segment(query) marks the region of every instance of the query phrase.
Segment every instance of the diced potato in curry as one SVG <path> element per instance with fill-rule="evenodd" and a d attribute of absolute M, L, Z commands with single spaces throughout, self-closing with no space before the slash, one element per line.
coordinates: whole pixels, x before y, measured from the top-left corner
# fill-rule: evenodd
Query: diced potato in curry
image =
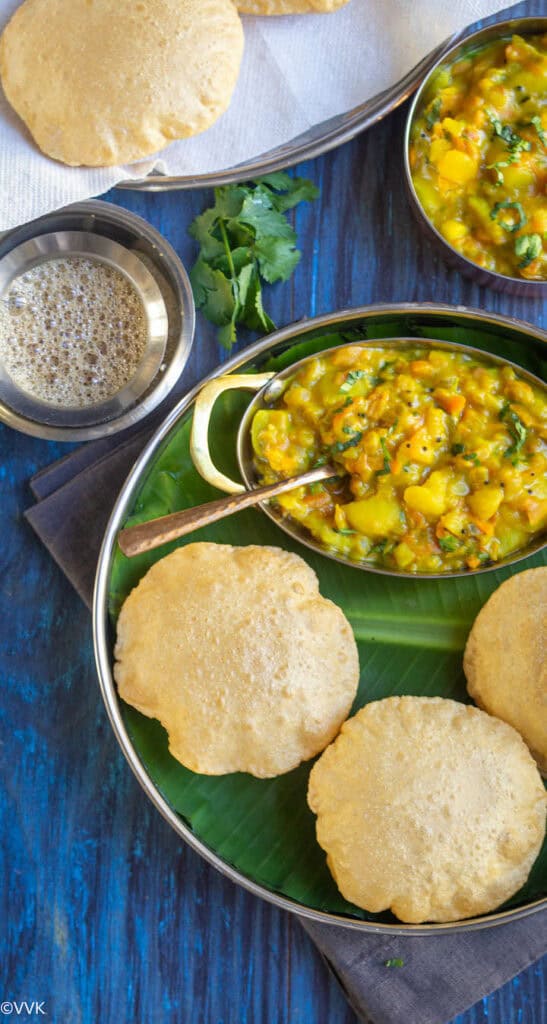
<path fill-rule="evenodd" d="M 288 380 L 281 395 L 254 415 L 251 433 L 257 471 L 265 484 L 329 461 L 340 473 L 331 480 L 295 490 L 276 499 L 284 514 L 304 525 L 323 548 L 357 561 L 367 561 L 408 573 L 461 571 L 491 564 L 527 545 L 547 525 L 547 404 L 544 390 L 520 378 L 510 366 L 489 362 L 459 350 L 434 348 L 419 342 L 403 347 L 351 345 L 309 359 Z"/>
<path fill-rule="evenodd" d="M 463 256 L 484 268 L 511 277 L 539 280 L 547 280 L 547 35 L 495 41 L 439 70 L 427 89 L 423 105 L 412 125 L 409 158 L 415 191 L 427 216 L 446 241 Z"/>

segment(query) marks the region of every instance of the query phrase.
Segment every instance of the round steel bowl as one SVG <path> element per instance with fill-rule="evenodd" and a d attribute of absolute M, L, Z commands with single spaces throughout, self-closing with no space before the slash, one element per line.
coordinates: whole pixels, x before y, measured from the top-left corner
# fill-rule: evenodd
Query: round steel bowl
<path fill-rule="evenodd" d="M 182 417 L 190 412 L 203 381 L 185 396 L 169 414 L 136 461 L 120 493 L 107 527 L 98 562 L 93 603 L 93 632 L 95 655 L 100 687 L 109 719 L 122 751 L 145 793 L 172 828 L 189 846 L 229 879 L 277 906 L 309 919 L 341 926 L 366 933 L 382 933 L 394 935 L 435 935 L 476 930 L 510 922 L 547 908 L 547 893 L 520 906 L 498 911 L 486 916 L 449 923 L 416 925 L 367 921 L 313 908 L 269 889 L 235 868 L 202 841 L 170 804 L 157 787 L 139 756 L 127 729 L 113 676 L 113 639 L 109 615 L 109 597 L 112 567 L 118 534 L 130 513 L 145 473 Z M 238 353 L 210 374 L 207 381 L 246 367 L 265 368 L 270 356 L 281 353 L 293 345 L 295 338 L 315 337 L 333 330 L 347 330 L 358 324 L 366 336 L 366 321 L 373 316 L 389 322 L 390 318 L 403 315 L 419 325 L 425 318 L 429 329 L 449 322 L 470 330 L 478 324 L 493 334 L 504 331 L 541 349 L 547 342 L 547 332 L 513 319 L 462 307 L 436 305 L 398 304 L 345 310 L 286 327 Z"/>
<path fill-rule="evenodd" d="M 501 21 L 466 36 L 445 52 L 429 72 L 415 95 L 407 117 L 404 139 L 404 170 L 405 184 L 411 207 L 421 229 L 429 241 L 441 247 L 446 261 L 452 266 L 481 285 L 485 285 L 507 294 L 532 296 L 547 295 L 547 281 L 530 281 L 484 269 L 458 252 L 442 235 L 430 221 L 418 198 L 412 178 L 409 161 L 409 148 L 411 132 L 414 120 L 422 104 L 423 98 L 433 79 L 440 69 L 451 65 L 469 51 L 495 40 L 509 38 L 514 34 L 524 35 L 543 34 L 547 32 L 547 17 L 539 18 L 530 17 Z"/>
<path fill-rule="evenodd" d="M 327 549 L 312 537 L 302 524 L 284 515 L 277 505 L 264 501 L 259 506 L 266 515 L 288 535 L 312 550 L 339 563 L 368 572 L 407 579 L 445 579 L 479 574 L 499 569 L 522 560 L 544 548 L 547 543 L 547 535 L 536 538 L 531 544 L 499 561 L 473 570 L 467 569 L 454 572 L 428 573 L 411 573 L 385 567 L 364 561 L 355 561 Z M 274 376 L 254 397 L 241 420 L 237 438 L 237 460 L 243 480 L 248 490 L 252 490 L 262 483 L 257 476 L 251 439 L 252 420 L 258 410 L 269 407 L 273 398 L 281 393 L 284 383 L 315 356 L 307 356 Z M 466 345 L 440 341 L 432 339 L 405 338 L 387 339 L 365 342 L 350 342 L 348 347 L 361 347 L 399 349 L 422 347 L 449 350 L 475 357 L 487 364 L 513 367 L 520 377 L 535 387 L 545 389 L 544 382 L 530 372 L 507 360 Z M 340 350 L 340 347 L 324 350 L 321 355 Z"/>
<path fill-rule="evenodd" d="M 65 441 L 82 441 L 113 434 L 136 422 L 153 410 L 169 392 L 180 377 L 189 355 L 193 339 L 195 314 L 191 286 L 179 258 L 163 237 L 140 217 L 110 203 L 93 200 L 70 206 L 22 226 L 4 235 L 0 243 L 0 301 L 17 279 L 34 266 L 58 257 L 81 256 L 109 264 L 127 277 L 141 299 L 148 325 L 148 344 L 133 378 L 108 400 L 83 407 L 58 406 L 38 399 L 18 388 L 0 363 L 0 419 L 13 428 L 34 436 Z"/>

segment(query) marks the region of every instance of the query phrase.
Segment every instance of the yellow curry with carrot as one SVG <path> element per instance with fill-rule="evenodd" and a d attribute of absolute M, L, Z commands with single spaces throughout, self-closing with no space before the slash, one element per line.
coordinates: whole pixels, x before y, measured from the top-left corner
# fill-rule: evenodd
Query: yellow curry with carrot
<path fill-rule="evenodd" d="M 426 92 L 424 105 L 412 124 L 409 155 L 413 185 L 426 215 L 447 242 L 462 255 L 485 269 L 507 276 L 542 281 L 547 279 L 547 35 L 496 41 L 438 71 Z"/>
<path fill-rule="evenodd" d="M 415 347 L 346 346 L 305 361 L 285 383 L 283 393 L 253 415 L 252 438 L 256 470 L 264 484 L 331 462 L 341 474 L 325 482 L 298 488 L 276 499 L 283 514 L 302 524 L 323 548 L 357 562 L 365 561 L 403 572 L 437 573 L 476 569 L 520 550 L 545 528 L 547 520 L 547 403 L 544 391 L 521 378 L 510 366 L 487 362 L 460 351 L 426 346 L 417 342 Z"/>

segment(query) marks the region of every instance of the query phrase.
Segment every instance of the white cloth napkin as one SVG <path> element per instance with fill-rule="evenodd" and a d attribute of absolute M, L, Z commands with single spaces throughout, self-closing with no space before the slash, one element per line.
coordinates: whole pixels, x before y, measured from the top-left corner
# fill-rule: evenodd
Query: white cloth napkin
<path fill-rule="evenodd" d="M 69 168 L 46 157 L 38 150 L 25 128 L 0 92 L 0 230 L 5 230 L 67 204 L 100 194 L 123 179 L 144 177 L 156 166 L 169 175 L 192 175 L 221 170 L 257 156 L 294 138 L 315 124 L 350 109 L 396 83 L 429 52 L 456 31 L 507 6 L 507 0 L 353 0 L 333 14 L 268 18 L 244 17 L 245 51 L 238 83 L 229 109 L 209 130 L 194 138 L 172 143 L 156 158 L 128 166 L 101 169 Z M 0 0 L 0 29 L 19 5 L 17 0 Z"/>

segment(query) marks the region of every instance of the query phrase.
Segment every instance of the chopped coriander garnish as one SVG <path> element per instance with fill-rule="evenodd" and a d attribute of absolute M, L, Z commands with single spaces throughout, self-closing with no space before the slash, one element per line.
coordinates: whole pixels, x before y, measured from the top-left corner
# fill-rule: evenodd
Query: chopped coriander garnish
<path fill-rule="evenodd" d="M 365 376 L 365 371 L 357 369 L 358 370 L 349 371 L 344 381 L 341 385 L 339 389 L 341 392 L 345 392 L 349 391 L 358 380 Z"/>
<path fill-rule="evenodd" d="M 496 203 L 490 212 L 490 219 L 495 220 L 505 230 L 512 232 L 519 230 L 527 224 L 527 217 L 520 202 L 502 201 Z M 518 219 L 513 218 L 499 217 L 500 210 L 514 210 Z"/>
<path fill-rule="evenodd" d="M 400 958 L 391 958 L 385 961 L 385 967 L 395 967 L 399 968 L 404 966 L 404 960 Z"/>
<path fill-rule="evenodd" d="M 455 455 L 463 454 L 465 450 L 465 446 L 464 445 L 459 443 L 458 443 L 453 444 L 451 448 L 451 452 L 454 456 Z"/>
<path fill-rule="evenodd" d="M 317 481 L 309 485 L 309 490 L 311 494 L 316 494 L 320 493 L 325 490 L 323 484 L 321 481 Z"/>
<path fill-rule="evenodd" d="M 513 443 L 508 447 L 504 453 L 504 457 L 514 457 L 518 456 L 528 436 L 528 431 L 516 412 L 506 403 L 500 413 L 500 419 L 506 423 L 510 434 L 513 439 Z"/>
<path fill-rule="evenodd" d="M 369 550 L 369 554 L 381 554 L 383 555 L 391 553 L 394 549 L 397 543 L 391 540 L 386 539 L 372 546 Z"/>
<path fill-rule="evenodd" d="M 303 200 L 313 200 L 318 194 L 317 188 L 307 179 L 291 177 L 286 172 L 277 172 L 249 182 L 229 185 L 214 189 L 214 204 L 191 222 L 189 232 L 200 245 L 200 252 L 190 274 L 196 306 L 210 321 L 219 327 L 218 340 L 229 349 L 237 339 L 237 324 L 266 333 L 276 326 L 262 307 L 262 280 L 270 283 L 289 278 L 300 258 L 300 252 L 295 248 L 296 234 L 285 213 Z"/>
<path fill-rule="evenodd" d="M 515 244 L 514 249 L 515 253 L 518 257 L 522 257 L 522 261 L 517 265 L 521 268 L 525 268 L 542 253 L 542 240 L 540 234 L 535 234 L 522 235 L 515 239 Z"/>
<path fill-rule="evenodd" d="M 433 128 L 434 124 L 440 120 L 440 114 L 442 103 L 441 97 L 436 97 L 432 103 L 430 109 L 426 112 L 425 117 L 426 123 L 429 130 Z"/>
<path fill-rule="evenodd" d="M 477 551 L 476 556 L 480 562 L 484 562 L 492 560 L 490 558 L 490 557 L 489 553 L 485 551 Z"/>
<path fill-rule="evenodd" d="M 380 445 L 382 450 L 383 458 L 383 467 L 381 470 L 377 471 L 377 475 L 383 475 L 391 473 L 391 465 L 389 453 L 386 443 L 385 438 L 381 437 L 380 440 Z"/>
<path fill-rule="evenodd" d="M 529 151 L 531 148 L 531 143 L 527 140 L 523 139 L 509 124 L 503 124 L 497 117 L 492 117 L 491 122 L 494 132 L 494 136 L 500 137 L 505 142 L 512 153 L 523 151 Z"/>
<path fill-rule="evenodd" d="M 446 536 L 442 537 L 438 540 L 439 545 L 444 551 L 451 552 L 455 551 L 459 545 L 457 538 L 451 535 Z"/>
<path fill-rule="evenodd" d="M 467 453 L 463 454 L 463 458 L 468 461 L 474 462 L 475 464 L 479 464 L 479 459 L 477 453 L 473 452 L 469 453 Z"/>
<path fill-rule="evenodd" d="M 363 436 L 363 431 L 354 432 L 347 442 L 338 442 L 331 446 L 330 451 L 334 454 L 344 452 L 350 448 L 356 446 L 361 440 Z"/>
<path fill-rule="evenodd" d="M 503 125 L 501 121 L 496 117 L 492 117 L 491 121 L 494 131 L 494 136 L 500 137 L 507 145 L 509 152 L 506 159 L 497 161 L 491 165 L 487 165 L 488 169 L 494 169 L 496 173 L 496 185 L 500 185 L 504 183 L 504 177 L 501 169 L 509 166 L 519 161 L 521 152 L 531 150 L 531 143 L 527 140 L 523 139 L 510 125 Z"/>
<path fill-rule="evenodd" d="M 355 535 L 357 531 L 347 528 L 338 528 L 334 531 L 341 535 L 346 536 L 351 535 Z"/>
<path fill-rule="evenodd" d="M 323 454 L 318 456 L 311 466 L 312 469 L 320 467 L 327 464 L 328 458 L 326 454 Z"/>
<path fill-rule="evenodd" d="M 547 147 L 547 133 L 543 130 L 541 118 L 537 114 L 531 118 L 530 124 L 534 126 L 541 142 L 545 149 Z"/>
<path fill-rule="evenodd" d="M 342 405 L 333 410 L 333 416 L 339 413 L 349 406 L 353 403 L 353 398 L 350 396 L 348 396 Z"/>

